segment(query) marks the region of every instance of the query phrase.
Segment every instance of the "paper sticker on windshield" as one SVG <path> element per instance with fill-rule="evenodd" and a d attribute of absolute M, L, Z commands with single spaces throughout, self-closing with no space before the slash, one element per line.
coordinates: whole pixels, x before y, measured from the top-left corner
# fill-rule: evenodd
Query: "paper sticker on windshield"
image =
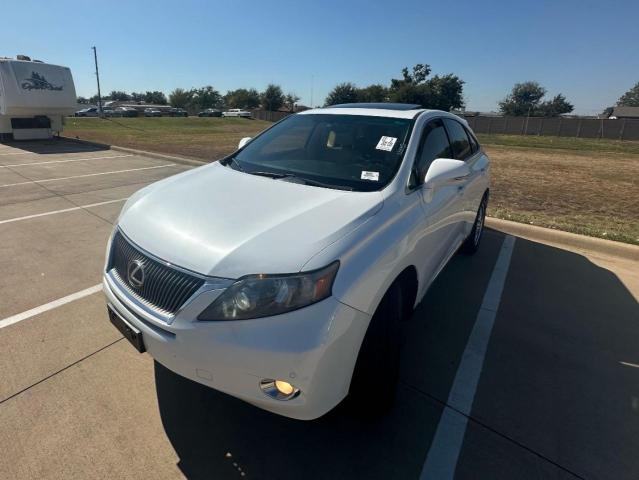
<path fill-rule="evenodd" d="M 376 149 L 386 151 L 392 151 L 393 148 L 397 140 L 398 139 L 394 137 L 382 136 L 379 141 L 376 147 Z"/>
<path fill-rule="evenodd" d="M 361 179 L 364 180 L 378 181 L 379 179 L 379 172 L 366 171 L 362 171 L 361 174 Z"/>

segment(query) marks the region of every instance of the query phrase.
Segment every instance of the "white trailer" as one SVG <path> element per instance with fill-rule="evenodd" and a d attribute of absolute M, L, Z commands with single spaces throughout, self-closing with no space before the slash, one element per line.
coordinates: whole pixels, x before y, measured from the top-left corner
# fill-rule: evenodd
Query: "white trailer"
<path fill-rule="evenodd" d="M 0 139 L 11 139 L 18 140 L 51 138 L 55 134 L 62 133 L 65 117 L 74 113 L 77 103 L 75 88 L 71 72 L 68 67 L 48 64 L 19 55 L 16 59 L 0 58 Z"/>

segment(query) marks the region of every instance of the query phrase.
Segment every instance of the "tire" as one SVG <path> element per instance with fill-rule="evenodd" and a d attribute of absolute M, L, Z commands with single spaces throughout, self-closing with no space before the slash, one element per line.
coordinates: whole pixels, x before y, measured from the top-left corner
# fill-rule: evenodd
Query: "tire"
<path fill-rule="evenodd" d="M 469 255 L 475 254 L 480 245 L 483 234 L 488 198 L 487 194 L 485 194 L 480 204 L 471 232 L 462 245 L 459 252 Z"/>
<path fill-rule="evenodd" d="M 364 338 L 356 363 L 351 383 L 348 400 L 349 407 L 355 412 L 369 416 L 377 416 L 382 414 L 390 408 L 394 402 L 399 373 L 399 369 L 401 334 L 400 326 L 402 315 L 402 293 L 397 281 L 389 289 L 382 300 L 371 320 Z"/>

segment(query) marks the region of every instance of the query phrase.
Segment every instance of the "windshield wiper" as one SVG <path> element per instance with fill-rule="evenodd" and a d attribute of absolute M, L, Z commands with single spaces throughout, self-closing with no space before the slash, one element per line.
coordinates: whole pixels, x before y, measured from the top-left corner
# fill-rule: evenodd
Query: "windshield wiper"
<path fill-rule="evenodd" d="M 353 191 L 353 188 L 349 186 L 334 184 L 325 183 L 313 180 L 302 178 L 302 179 L 306 185 L 315 186 L 333 189 L 349 191 Z M 297 177 L 300 178 L 302 177 Z"/>
<path fill-rule="evenodd" d="M 245 172 L 254 175 L 263 176 L 275 179 L 278 179 L 292 177 L 296 176 L 294 174 L 286 173 L 279 173 L 263 171 L 252 171 L 248 172 Z"/>
<path fill-rule="evenodd" d="M 245 172 L 254 175 L 263 176 L 275 179 L 294 179 L 299 180 L 305 185 L 321 187 L 342 190 L 351 191 L 354 189 L 348 186 L 325 183 L 305 178 L 292 173 L 281 173 L 262 171 L 252 171 L 248 172 Z"/>

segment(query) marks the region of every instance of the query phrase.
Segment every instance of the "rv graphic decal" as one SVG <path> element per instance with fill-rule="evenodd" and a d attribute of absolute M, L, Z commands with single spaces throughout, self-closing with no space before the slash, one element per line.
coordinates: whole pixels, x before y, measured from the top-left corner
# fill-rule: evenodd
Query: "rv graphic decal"
<path fill-rule="evenodd" d="M 34 71 L 31 73 L 31 77 L 26 79 L 22 82 L 21 87 L 26 90 L 48 90 L 59 91 L 63 90 L 63 86 L 55 86 L 48 82 L 45 77 Z"/>

